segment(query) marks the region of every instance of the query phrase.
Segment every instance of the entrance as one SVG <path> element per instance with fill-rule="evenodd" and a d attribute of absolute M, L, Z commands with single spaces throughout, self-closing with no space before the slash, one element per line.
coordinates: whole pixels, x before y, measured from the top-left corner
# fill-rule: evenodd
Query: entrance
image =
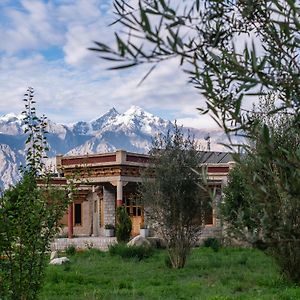
<path fill-rule="evenodd" d="M 130 235 L 135 236 L 140 234 L 140 225 L 143 223 L 144 219 L 144 211 L 142 206 L 139 200 L 133 195 L 128 195 L 128 197 L 125 197 L 125 204 L 126 210 L 131 219 L 132 223 L 132 231 Z"/>

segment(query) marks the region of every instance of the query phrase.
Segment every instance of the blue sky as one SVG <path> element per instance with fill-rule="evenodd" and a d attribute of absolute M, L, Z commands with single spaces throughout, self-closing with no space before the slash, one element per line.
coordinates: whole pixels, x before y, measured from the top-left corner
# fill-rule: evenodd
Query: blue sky
<path fill-rule="evenodd" d="M 193 88 L 186 83 L 189 78 L 179 69 L 177 61 L 170 61 L 161 65 L 141 86 L 137 87 L 139 80 L 147 71 L 147 67 L 143 66 L 135 69 L 119 71 L 107 71 L 108 63 L 99 59 L 95 53 L 86 49 L 93 45 L 92 40 L 98 40 L 113 45 L 113 27 L 107 27 L 114 19 L 112 1 L 106 0 L 0 0 L 0 34 L 1 38 L 0 49 L 0 92 L 1 96 L 0 107 L 0 115 L 12 112 L 19 114 L 22 110 L 22 97 L 28 86 L 34 87 L 38 105 L 37 109 L 40 114 L 44 113 L 55 122 L 70 123 L 78 121 L 95 119 L 114 106 L 119 112 L 124 112 L 132 105 L 136 105 L 158 116 L 172 120 L 176 119 L 182 124 L 199 128 L 215 127 L 214 122 L 207 116 L 200 117 L 196 109 L 203 104 L 203 99 Z"/>

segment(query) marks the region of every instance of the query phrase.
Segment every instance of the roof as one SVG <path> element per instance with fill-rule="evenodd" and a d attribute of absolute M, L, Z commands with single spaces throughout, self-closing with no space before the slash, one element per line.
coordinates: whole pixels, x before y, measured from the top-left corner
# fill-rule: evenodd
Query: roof
<path fill-rule="evenodd" d="M 200 151 L 201 155 L 202 153 L 202 158 L 203 163 L 207 163 L 216 164 L 234 162 L 232 153 L 228 152 L 224 152 L 206 151 Z"/>

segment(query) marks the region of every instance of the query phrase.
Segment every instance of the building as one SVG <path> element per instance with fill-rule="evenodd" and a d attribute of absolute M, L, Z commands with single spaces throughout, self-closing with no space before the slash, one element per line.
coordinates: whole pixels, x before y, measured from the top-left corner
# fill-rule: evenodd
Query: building
<path fill-rule="evenodd" d="M 124 205 L 131 218 L 133 227 L 132 231 L 132 235 L 139 235 L 140 228 L 140 224 L 144 222 L 145 215 L 143 207 L 134 195 L 136 195 L 138 183 L 142 180 L 141 175 L 141 171 L 149 165 L 149 156 L 144 154 L 131 153 L 121 150 L 115 151 L 117 152 L 75 156 L 57 156 L 56 161 L 59 176 L 55 179 L 55 183 L 62 185 L 67 183 L 67 178 L 71 178 L 78 183 L 78 189 L 74 197 L 74 202 L 69 206 L 68 211 L 62 221 L 65 226 L 64 230 L 68 235 L 69 239 L 74 236 L 100 236 L 104 234 L 104 227 L 107 223 L 115 225 L 115 213 L 118 206 Z M 208 183 L 211 187 L 216 188 L 216 197 L 214 204 L 220 200 L 222 186 L 227 182 L 227 175 L 233 163 L 232 154 L 225 152 L 202 152 L 202 156 L 203 164 L 207 166 L 208 176 Z M 206 215 L 206 228 L 210 230 L 218 229 L 220 226 L 215 205 L 213 205 L 208 211 Z"/>

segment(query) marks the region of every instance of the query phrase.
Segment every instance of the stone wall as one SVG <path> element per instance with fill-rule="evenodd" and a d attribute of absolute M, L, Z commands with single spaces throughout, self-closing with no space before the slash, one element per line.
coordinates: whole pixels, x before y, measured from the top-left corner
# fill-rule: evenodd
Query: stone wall
<path fill-rule="evenodd" d="M 103 187 L 103 191 L 104 211 L 104 225 L 107 224 L 111 224 L 115 225 L 115 214 L 116 206 L 115 208 L 116 196 L 116 192 L 114 187 L 108 185 Z"/>

